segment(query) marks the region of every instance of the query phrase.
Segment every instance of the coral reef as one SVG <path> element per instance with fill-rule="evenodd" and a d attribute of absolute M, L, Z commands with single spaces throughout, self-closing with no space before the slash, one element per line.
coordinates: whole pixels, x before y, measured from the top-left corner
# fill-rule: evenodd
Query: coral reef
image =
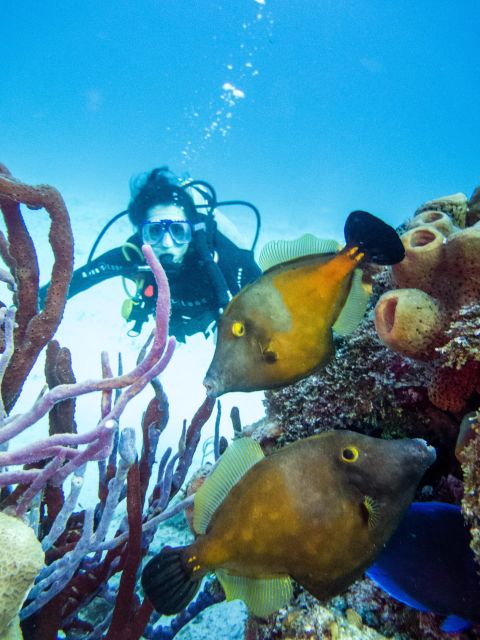
<path fill-rule="evenodd" d="M 207 398 L 179 438 L 178 450 L 159 451 L 159 439 L 168 421 L 168 403 L 158 378 L 170 360 L 175 344 L 168 336 L 169 291 L 164 273 L 149 250 L 144 253 L 157 281 L 159 293 L 155 334 L 132 371 L 114 376 L 107 355 L 102 355 L 102 379 L 77 382 L 68 350 L 51 340 L 63 313 L 70 274 L 73 245 L 67 212 L 60 195 L 49 186 L 26 186 L 0 167 L 0 202 L 9 238 L 0 237 L 0 252 L 9 270 L 0 268 L 0 280 L 7 284 L 15 307 L 3 302 L 1 311 L 0 380 L 2 387 L 0 417 L 0 543 L 4 517 L 25 528 L 37 547 L 39 564 L 33 568 L 7 621 L 15 616 L 35 575 L 39 574 L 20 612 L 21 632 L 16 619 L 8 626 L 9 638 L 32 640 L 57 640 L 60 633 L 71 639 L 167 640 L 175 637 L 200 611 L 225 599 L 217 580 L 207 581 L 194 603 L 170 621 L 160 620 L 138 590 L 137 577 L 143 559 L 154 551 L 153 534 L 160 523 L 170 522 L 166 535 L 186 540 L 189 535 L 183 513 L 190 519 L 193 494 L 210 470 L 204 466 L 192 480 L 185 495 L 181 492 L 205 423 L 213 411 L 214 401 Z M 374 274 L 374 298 L 384 294 L 378 306 L 388 334 L 399 346 L 394 350 L 379 340 L 371 313 L 351 337 L 337 339 L 336 357 L 322 373 L 280 390 L 265 393 L 266 418 L 241 432 L 257 439 L 268 452 L 288 442 L 325 430 L 347 428 L 382 437 L 423 436 L 437 448 L 437 463 L 428 475 L 419 497 L 461 502 L 472 531 L 472 548 L 480 560 L 480 414 L 471 419 L 454 455 L 455 442 L 464 407 L 478 408 L 480 365 L 480 277 L 478 244 L 480 235 L 480 191 L 468 201 L 461 193 L 424 204 L 405 230 L 406 264 Z M 345 594 L 321 604 L 298 587 L 293 603 L 266 621 L 250 617 L 244 636 L 248 640 L 291 638 L 448 638 L 439 630 L 439 617 L 414 611 L 394 601 L 366 579 L 356 582 Z M 36 254 L 22 218 L 21 202 L 31 208 L 46 207 L 51 217 L 50 241 L 55 259 L 45 311 L 37 312 L 38 274 Z M 37 356 L 46 349 L 45 376 L 48 388 L 23 415 L 10 413 Z M 126 403 L 150 384 L 155 390 L 143 413 L 141 450 L 137 453 L 133 430 L 119 427 Z M 85 432 L 75 421 L 75 399 L 84 393 L 102 393 L 101 414 L 96 428 Z M 98 502 L 94 508 L 82 508 L 78 501 L 85 473 L 95 463 L 99 470 Z M 14 446 L 16 437 L 49 413 L 49 435 L 19 448 Z M 212 449 L 216 461 L 225 447 L 219 435 L 220 404 Z M 480 631 L 475 628 L 457 638 L 480 638 Z M 235 435 L 242 431 L 238 414 L 232 413 Z M 156 455 L 159 459 L 156 478 L 152 478 Z M 126 510 L 118 506 L 125 499 Z"/>
<path fill-rule="evenodd" d="M 480 222 L 474 222 L 478 205 L 478 196 L 474 195 L 470 203 L 462 193 L 426 202 L 418 210 L 401 237 L 406 251 L 405 260 L 391 268 L 394 289 L 385 293 L 378 302 L 375 311 L 375 325 L 379 336 L 388 347 L 400 354 L 424 361 L 434 361 L 433 372 L 428 386 L 430 400 L 440 409 L 457 413 L 465 410 L 471 397 L 480 392 Z"/>
<path fill-rule="evenodd" d="M 31 528 L 19 519 L 0 512 L 0 546 L 2 553 L 0 563 L 0 638 L 3 638 L 13 620 L 13 625 L 18 624 L 15 619 L 35 579 L 44 563 L 44 554 L 40 543 Z"/>
<path fill-rule="evenodd" d="M 245 636 L 246 640 L 300 640 L 322 638 L 333 640 L 359 640 L 363 639 L 380 640 L 390 639 L 407 640 L 416 640 L 420 638 L 427 640 L 449 640 L 453 637 L 467 640 L 480 637 L 480 630 L 478 626 L 463 634 L 453 634 L 440 631 L 441 621 L 438 616 L 413 610 L 392 599 L 367 579 L 356 581 L 344 594 L 324 603 L 320 603 L 304 591 L 300 591 L 289 607 L 281 610 L 275 615 L 266 620 L 251 617 L 248 622 Z"/>
<path fill-rule="evenodd" d="M 455 444 L 462 415 L 466 408 L 478 406 L 477 395 L 480 391 L 480 241 L 479 210 L 480 194 L 478 190 L 469 203 L 462 193 L 425 203 L 406 227 L 402 237 L 407 256 L 404 262 L 374 275 L 375 325 L 369 316 L 352 336 L 337 340 L 336 356 L 322 373 L 280 390 L 265 392 L 266 419 L 247 428 L 249 433 L 270 448 L 323 430 L 348 428 L 383 437 L 423 436 L 437 448 L 438 459 L 418 497 L 427 500 L 435 499 L 462 504 L 472 532 L 472 547 L 478 558 L 480 554 L 480 475 L 480 430 L 476 422 L 457 452 L 462 468 L 454 459 Z M 367 580 L 356 582 L 346 593 L 323 606 L 309 600 L 303 592 L 288 610 L 281 611 L 272 623 L 249 619 L 248 640 L 267 638 L 355 637 L 344 616 L 331 627 L 332 616 L 349 614 L 350 621 L 361 621 L 363 634 L 371 633 L 370 628 L 387 637 L 404 638 L 446 638 L 451 636 L 439 630 L 440 619 L 433 615 L 414 611 L 392 600 Z M 479 638 L 478 626 L 456 637 Z"/>
<path fill-rule="evenodd" d="M 14 616 L 28 596 L 19 614 L 24 640 L 57 640 L 59 631 L 71 638 L 139 640 L 148 626 L 148 638 L 161 637 L 162 629 L 157 630 L 151 604 L 138 593 L 137 574 L 159 524 L 191 505 L 192 497 L 172 503 L 183 485 L 200 439 L 201 429 L 214 409 L 214 400 L 206 398 L 187 427 L 185 422 L 175 454 L 169 447 L 160 456 L 156 480 L 151 478 L 160 436 L 168 420 L 168 401 L 157 378 L 169 363 L 176 341 L 168 336 L 170 305 L 168 281 L 150 246 L 142 249 L 158 286 L 155 329 L 132 371 L 114 376 L 106 353 L 102 354 L 102 378 L 77 382 L 73 373 L 69 351 L 51 339 L 63 314 L 70 275 L 73 246 L 68 213 L 59 194 L 51 186 L 31 187 L 13 178 L 2 164 L 0 179 L 0 203 L 9 237 L 0 236 L 0 252 L 9 270 L 0 268 L 0 278 L 10 290 L 13 304 L 1 303 L 0 320 L 2 342 L 0 352 L 0 518 L 27 519 L 26 528 L 45 560 L 32 589 L 28 589 L 40 567 L 33 568 L 21 593 L 2 580 L 11 595 L 20 593 Z M 37 255 L 20 211 L 21 202 L 32 208 L 46 207 L 52 221 L 49 237 L 55 260 L 44 311 L 37 313 L 38 275 Z M 46 388 L 26 412 L 14 415 L 10 412 L 38 355 L 46 346 Z M 133 428 L 120 428 L 121 415 L 130 400 L 151 384 L 154 392 L 141 421 L 143 441 L 138 455 Z M 87 432 L 75 424 L 75 397 L 94 392 L 101 392 L 101 415 L 96 427 Z M 94 508 L 81 508 L 78 501 L 85 474 L 95 462 L 99 468 L 98 502 Z M 15 438 L 49 413 L 49 435 L 15 448 Z M 193 615 L 218 599 L 206 588 L 192 605 L 189 615 L 181 615 L 172 625 L 172 638 Z M 106 613 L 94 628 L 88 618 L 88 607 L 95 601 L 104 603 Z M 8 638 L 22 638 L 19 626 L 11 623 Z M 12 549 L 13 535 L 10 529 L 1 547 Z M 126 512 L 116 508 L 126 498 Z"/>
<path fill-rule="evenodd" d="M 274 435 L 277 443 L 291 441 L 326 430 L 337 429 L 352 429 L 371 435 L 380 435 L 388 437 L 423 436 L 436 441 L 440 438 L 454 443 L 459 425 L 428 401 L 426 386 L 429 378 L 429 367 L 423 363 L 402 357 L 385 347 L 377 337 L 372 320 L 367 318 L 354 334 L 347 338 L 339 339 L 334 360 L 318 375 L 313 375 L 295 384 L 279 390 L 265 392 L 266 418 L 262 423 L 249 428 L 253 433 Z M 264 437 L 260 436 L 259 440 L 263 444 Z"/>

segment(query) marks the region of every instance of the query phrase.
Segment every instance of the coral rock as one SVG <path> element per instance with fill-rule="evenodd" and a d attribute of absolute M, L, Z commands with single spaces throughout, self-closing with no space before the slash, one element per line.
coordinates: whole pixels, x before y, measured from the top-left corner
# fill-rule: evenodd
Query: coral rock
<path fill-rule="evenodd" d="M 429 399 L 436 406 L 446 411 L 458 412 L 462 411 L 467 401 L 471 395 L 476 389 L 480 374 L 480 363 L 472 361 L 468 361 L 461 369 L 457 369 L 449 367 L 442 367 L 437 369 L 434 374 L 428 390 Z"/>
<path fill-rule="evenodd" d="M 0 546 L 2 550 L 0 566 L 0 637 L 9 632 L 9 626 L 15 619 L 35 579 L 44 563 L 44 555 L 41 546 L 32 529 L 20 520 L 0 512 Z"/>
<path fill-rule="evenodd" d="M 480 569 L 480 411 L 478 411 L 470 421 L 470 432 L 468 435 L 468 441 L 457 454 L 461 462 L 464 479 L 464 496 L 462 502 L 462 509 L 471 526 L 471 530 L 472 538 L 471 547 L 474 552 L 476 560 Z"/>
<path fill-rule="evenodd" d="M 469 200 L 468 205 L 467 224 L 472 225 L 479 221 L 480 221 L 480 186 L 474 192 Z"/>

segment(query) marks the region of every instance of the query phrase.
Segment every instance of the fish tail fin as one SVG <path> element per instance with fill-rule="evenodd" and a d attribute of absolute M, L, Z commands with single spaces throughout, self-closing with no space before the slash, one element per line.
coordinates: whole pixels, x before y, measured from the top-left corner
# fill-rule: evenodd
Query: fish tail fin
<path fill-rule="evenodd" d="M 396 231 L 389 225 L 370 213 L 363 211 L 354 211 L 348 215 L 344 230 L 347 247 L 357 247 L 361 253 L 365 253 L 365 260 L 376 264 L 387 265 L 395 264 L 403 260 L 405 253 L 403 245 Z"/>
<path fill-rule="evenodd" d="M 143 570 L 141 580 L 143 590 L 157 612 L 166 615 L 172 615 L 181 611 L 189 604 L 199 587 L 204 573 L 199 570 L 199 565 L 195 563 L 195 556 L 189 557 L 186 551 L 189 547 L 180 547 L 174 548 L 166 546 L 155 556 L 149 561 Z M 199 576 L 195 575 L 198 571 Z"/>

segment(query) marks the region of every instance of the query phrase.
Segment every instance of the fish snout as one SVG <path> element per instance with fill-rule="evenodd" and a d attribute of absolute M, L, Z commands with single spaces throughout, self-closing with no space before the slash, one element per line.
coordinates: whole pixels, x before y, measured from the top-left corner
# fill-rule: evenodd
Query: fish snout
<path fill-rule="evenodd" d="M 204 379 L 203 384 L 205 386 L 208 397 L 216 398 L 220 395 L 218 382 L 216 381 L 215 377 L 207 373 Z"/>

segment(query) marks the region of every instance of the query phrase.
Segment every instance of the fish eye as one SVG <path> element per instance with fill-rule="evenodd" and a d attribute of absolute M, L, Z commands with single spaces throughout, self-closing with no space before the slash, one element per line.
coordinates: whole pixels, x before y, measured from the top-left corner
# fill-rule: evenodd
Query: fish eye
<path fill-rule="evenodd" d="M 232 334 L 236 337 L 242 337 L 245 333 L 245 326 L 241 321 L 237 321 L 232 323 L 231 330 Z"/>
<path fill-rule="evenodd" d="M 354 462 L 358 459 L 359 453 L 358 449 L 356 447 L 352 446 L 348 446 L 343 449 L 341 453 L 341 457 L 342 461 L 349 463 L 353 463 Z"/>

